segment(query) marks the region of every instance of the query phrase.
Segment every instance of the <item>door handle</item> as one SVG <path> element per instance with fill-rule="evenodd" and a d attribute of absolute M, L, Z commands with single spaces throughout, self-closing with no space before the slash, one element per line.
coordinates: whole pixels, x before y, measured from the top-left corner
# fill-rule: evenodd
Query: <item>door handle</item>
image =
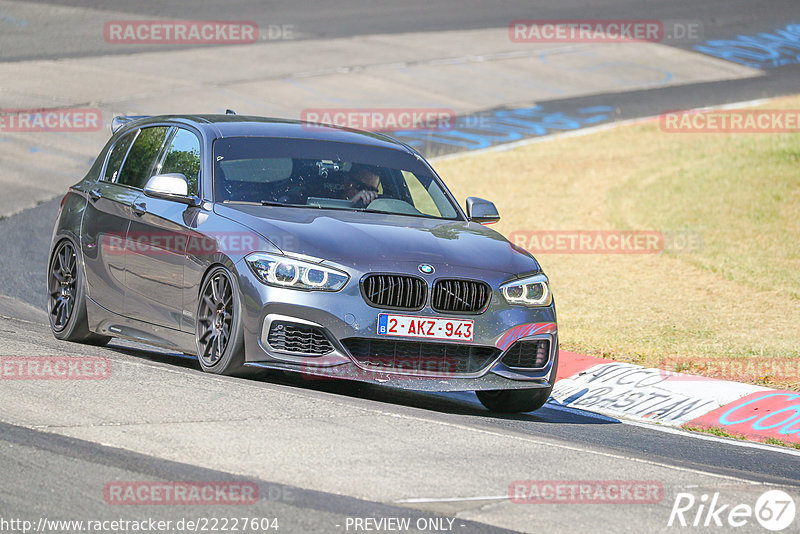
<path fill-rule="evenodd" d="M 146 203 L 143 201 L 137 201 L 139 202 L 134 202 L 132 205 L 132 210 L 135 215 L 140 216 L 141 216 L 146 213 Z"/>
<path fill-rule="evenodd" d="M 100 199 L 102 195 L 101 194 L 100 190 L 96 188 L 89 190 L 89 196 L 92 201 L 96 201 Z"/>

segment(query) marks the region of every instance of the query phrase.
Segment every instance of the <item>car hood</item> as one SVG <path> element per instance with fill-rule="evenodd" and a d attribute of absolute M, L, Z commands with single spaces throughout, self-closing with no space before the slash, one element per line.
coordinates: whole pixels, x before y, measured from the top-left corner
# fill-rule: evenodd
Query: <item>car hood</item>
<path fill-rule="evenodd" d="M 215 208 L 216 213 L 246 226 L 267 239 L 286 254 L 331 262 L 362 271 L 380 269 L 393 262 L 411 262 L 494 271 L 511 275 L 539 271 L 539 265 L 527 251 L 512 245 L 499 233 L 477 223 L 350 211 L 233 204 L 217 204 Z"/>

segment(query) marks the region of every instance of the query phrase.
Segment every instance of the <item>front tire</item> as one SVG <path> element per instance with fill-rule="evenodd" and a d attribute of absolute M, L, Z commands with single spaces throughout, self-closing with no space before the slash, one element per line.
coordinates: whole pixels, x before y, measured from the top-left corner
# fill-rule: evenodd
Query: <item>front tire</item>
<path fill-rule="evenodd" d="M 89 330 L 86 307 L 84 280 L 76 248 L 72 241 L 65 239 L 58 244 L 49 262 L 47 283 L 48 287 L 48 312 L 51 329 L 57 339 L 100 346 L 107 344 L 112 338 L 94 333 Z"/>
<path fill-rule="evenodd" d="M 205 278 L 201 288 L 198 305 L 196 329 L 196 341 L 198 360 L 204 372 L 224 375 L 233 375 L 242 373 L 245 360 L 240 298 L 238 286 L 235 278 L 227 268 L 219 266 L 212 269 Z"/>
<path fill-rule="evenodd" d="M 476 391 L 478 398 L 483 405 L 491 411 L 505 413 L 522 413 L 534 411 L 542 407 L 548 399 L 552 391 L 552 387 L 547 388 L 529 389 Z"/>

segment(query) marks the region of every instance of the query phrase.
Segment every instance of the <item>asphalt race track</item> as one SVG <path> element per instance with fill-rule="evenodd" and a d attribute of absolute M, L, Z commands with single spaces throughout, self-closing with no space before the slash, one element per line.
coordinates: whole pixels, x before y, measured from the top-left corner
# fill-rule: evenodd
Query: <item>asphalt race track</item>
<path fill-rule="evenodd" d="M 389 525 L 354 520 L 409 519 L 411 532 L 671 531 L 667 524 L 678 493 L 717 496 L 719 504 L 753 506 L 767 489 L 783 489 L 800 504 L 800 451 L 627 422 L 550 404 L 533 414 L 500 416 L 484 411 L 473 394 L 421 394 L 379 387 L 265 374 L 247 380 L 206 375 L 191 358 L 116 339 L 104 349 L 55 341 L 44 310 L 47 249 L 60 198 L 68 185 L 78 181 L 111 132 L 107 128 L 90 134 L 0 132 L 0 269 L 7 282 L 0 287 L 0 357 L 69 355 L 105 358 L 111 369 L 107 381 L 0 381 L 0 531 L 17 531 L 2 522 L 17 518 L 45 531 L 88 531 L 87 526 L 56 527 L 39 520 L 130 520 L 183 521 L 229 517 L 277 519 L 281 532 L 399 531 Z M 800 83 L 799 46 L 783 43 L 772 56 L 744 61 L 732 41 L 800 25 L 800 7 L 795 1 L 671 1 L 623 0 L 522 2 L 443 1 L 439 2 L 300 2 L 84 1 L 18 2 L 0 0 L 0 109 L 51 106 L 94 106 L 108 119 L 118 113 L 216 112 L 232 106 L 245 113 L 297 116 L 306 107 L 355 107 L 416 105 L 447 106 L 463 119 L 482 116 L 484 129 L 464 122 L 458 135 L 423 137 L 403 131 L 396 134 L 433 156 L 483 148 L 678 109 L 733 103 L 795 93 Z M 509 20 L 623 18 L 700 22 L 703 37 L 691 41 L 657 44 L 642 50 L 630 47 L 512 48 L 506 37 Z M 261 28 L 292 26 L 291 41 L 262 42 L 249 47 L 110 45 L 101 39 L 104 20 L 165 18 L 255 20 Z M 657 482 L 664 489 L 660 501 L 646 504 L 518 504 L 509 499 L 509 487 L 519 480 L 583 481 L 628 480 Z M 254 504 L 234 506 L 121 506 L 110 503 L 105 490 L 119 481 L 245 483 L 259 488 Z M 549 117 L 570 118 L 575 127 L 499 131 L 490 121 L 498 114 L 536 108 L 537 125 Z M 739 532 L 765 531 L 753 517 Z M 695 507 L 685 515 L 688 521 L 707 516 Z M 788 531 L 800 532 L 798 519 Z"/>
<path fill-rule="evenodd" d="M 294 2 L 290 1 L 255 2 L 246 0 L 196 3 L 191 0 L 160 1 L 156 0 L 109 1 L 99 2 L 88 0 L 34 0 L 27 3 L 53 6 L 48 10 L 32 10 L 32 16 L 24 18 L 9 14 L 4 19 L 7 27 L 41 27 L 47 31 L 48 39 L 43 40 L 37 36 L 4 31 L 3 57 L 12 60 L 72 57 L 109 53 L 101 40 L 96 40 L 89 23 L 96 15 L 108 19 L 108 13 L 116 13 L 134 18 L 186 18 L 188 14 L 197 20 L 254 20 L 262 29 L 271 25 L 291 25 L 296 27 L 296 38 L 319 40 L 360 35 L 451 31 L 494 27 L 505 28 L 512 19 L 627 19 L 698 20 L 703 23 L 705 39 L 726 39 L 738 34 L 754 34 L 790 23 L 797 5 L 790 0 L 777 0 L 760 4 L 745 0 L 732 0 L 651 2 L 642 0 L 599 0 L 588 4 L 583 0 L 547 0 L 533 4 L 524 0 L 512 0 L 487 4 L 479 0 L 446 0 L 435 2 L 416 0 L 399 3 L 386 0 L 363 2 L 356 0 Z M 64 16 L 74 15 L 84 21 L 83 28 L 70 25 L 52 25 L 54 12 Z M 7 13 L 21 8 L 12 2 L 5 2 Z M 76 40 L 76 33 L 90 38 Z"/>

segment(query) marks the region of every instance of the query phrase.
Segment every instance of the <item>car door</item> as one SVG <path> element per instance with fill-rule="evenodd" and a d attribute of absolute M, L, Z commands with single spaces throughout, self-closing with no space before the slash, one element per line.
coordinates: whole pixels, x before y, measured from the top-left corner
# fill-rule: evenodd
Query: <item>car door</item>
<path fill-rule="evenodd" d="M 126 316 L 158 325 L 179 330 L 181 326 L 183 311 L 184 265 L 188 236 L 192 233 L 187 226 L 196 209 L 175 201 L 153 198 L 143 194 L 134 202 L 134 215 L 128 234 L 129 251 L 126 266 Z M 190 195 L 197 195 L 201 160 L 199 139 L 192 131 L 177 127 L 168 140 L 166 146 L 149 175 L 172 173 L 180 173 L 187 177 Z"/>
<path fill-rule="evenodd" d="M 114 313 L 124 314 L 125 273 L 125 239 L 133 213 L 132 206 L 139 194 L 137 190 L 116 183 L 117 177 L 124 163 L 128 152 L 140 131 L 136 130 L 121 136 L 109 150 L 101 177 L 90 191 L 82 226 L 81 239 L 81 248 L 86 275 L 86 285 L 87 295 L 99 305 Z"/>

